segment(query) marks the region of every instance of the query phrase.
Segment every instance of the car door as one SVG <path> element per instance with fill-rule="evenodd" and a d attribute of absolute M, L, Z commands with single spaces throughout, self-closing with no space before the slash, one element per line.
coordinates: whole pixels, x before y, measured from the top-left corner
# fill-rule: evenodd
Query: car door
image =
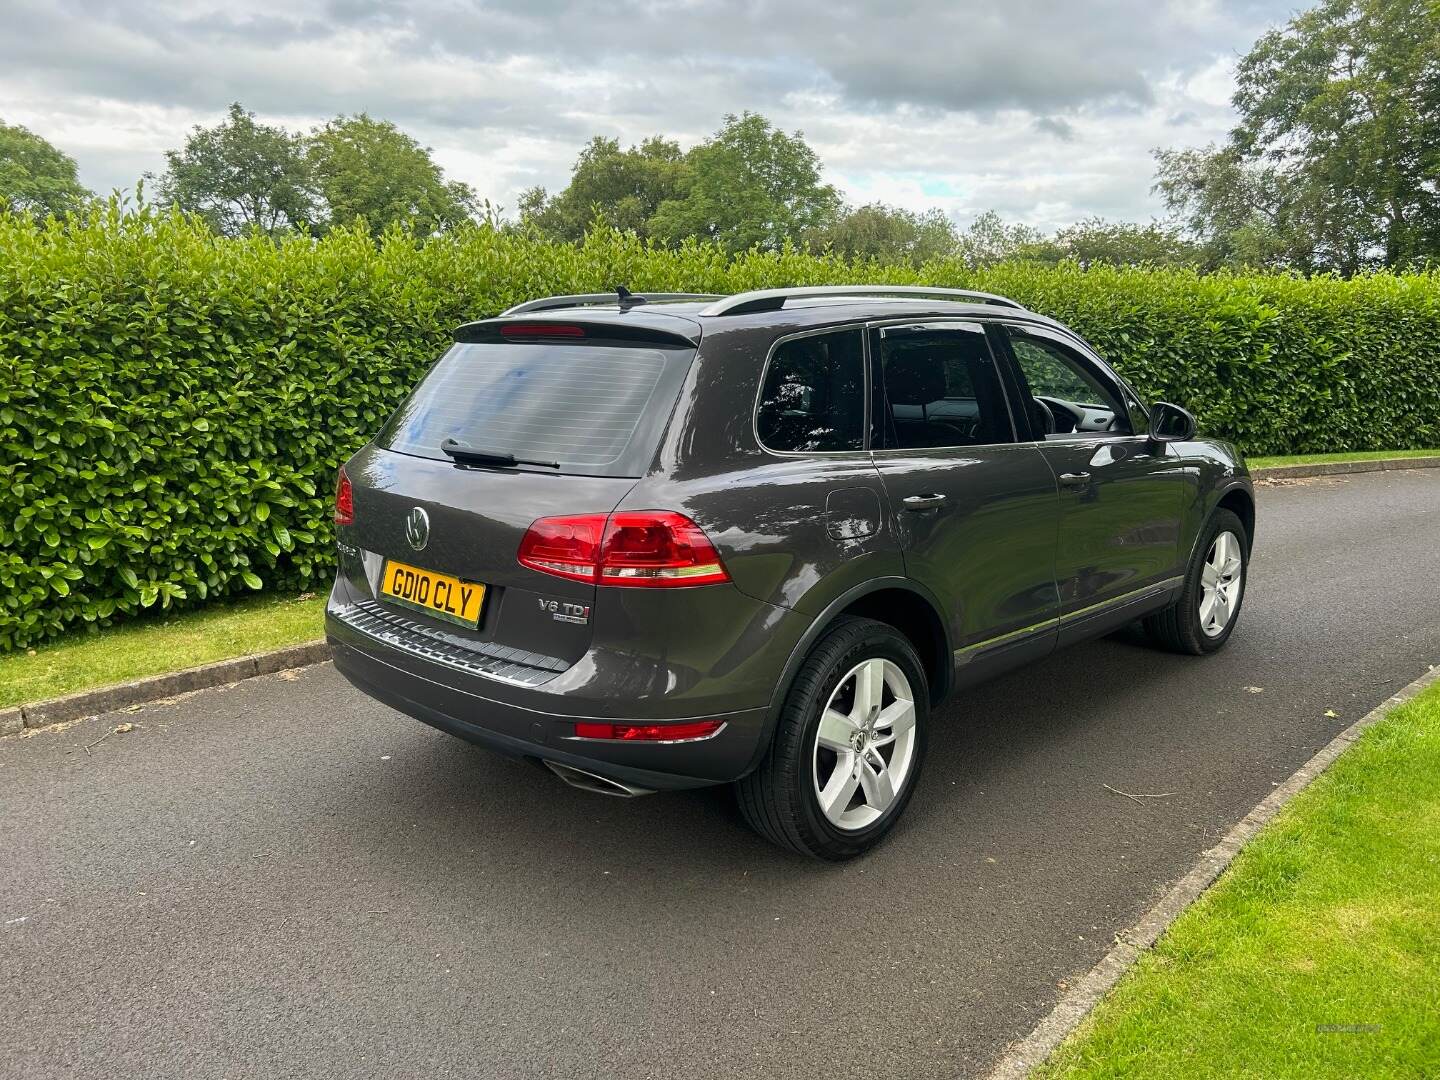
<path fill-rule="evenodd" d="M 1044 655 L 1054 647 L 1059 602 L 1054 577 L 1058 504 L 1057 481 L 1036 444 L 1018 441 L 1014 419 L 985 330 L 979 322 L 942 320 L 872 326 L 869 337 L 872 375 L 872 452 L 885 486 L 907 574 L 929 588 L 945 607 L 960 683 L 975 681 L 1008 666 Z"/>
<path fill-rule="evenodd" d="M 1081 639 L 1129 621 L 1146 609 L 1162 605 L 1177 583 L 1185 463 L 1165 445 L 1147 438 L 1144 411 L 1137 398 L 1101 361 L 1066 334 L 1033 324 L 1001 323 L 992 327 L 992 336 L 1028 404 L 1023 417 L 1037 446 L 1053 470 L 1060 488 L 1060 527 L 1055 569 L 1060 603 L 1060 644 Z"/>

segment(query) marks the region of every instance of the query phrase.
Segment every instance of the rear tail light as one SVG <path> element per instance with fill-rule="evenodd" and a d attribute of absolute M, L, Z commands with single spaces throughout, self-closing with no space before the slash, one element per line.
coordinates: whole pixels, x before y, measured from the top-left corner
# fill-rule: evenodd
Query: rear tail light
<path fill-rule="evenodd" d="M 593 583 L 596 578 L 606 515 L 579 515 L 581 516 L 543 518 L 533 522 L 522 539 L 518 556 L 520 563 L 532 569 L 555 576 Z"/>
<path fill-rule="evenodd" d="M 351 483 L 343 467 L 338 472 L 335 496 L 334 521 L 336 525 L 352 525 L 354 521 L 353 500 L 353 492 Z"/>
<path fill-rule="evenodd" d="M 701 529 L 685 516 L 669 511 L 626 511 L 617 513 L 543 518 L 533 522 L 521 542 L 518 557 L 521 564 L 547 574 L 602 585 L 629 587 L 675 587 L 720 583 L 730 580 L 717 551 Z"/>
<path fill-rule="evenodd" d="M 601 556 L 600 584 L 631 586 L 664 586 L 708 584 L 728 581 L 729 577 L 720 561 L 719 554 L 701 529 L 682 514 L 667 511 L 613 512 L 606 526 Z"/>
<path fill-rule="evenodd" d="M 575 735 L 580 738 L 629 741 L 664 742 L 688 741 L 707 738 L 717 733 L 725 722 L 720 720 L 706 720 L 661 724 L 620 724 L 589 722 L 576 722 Z"/>

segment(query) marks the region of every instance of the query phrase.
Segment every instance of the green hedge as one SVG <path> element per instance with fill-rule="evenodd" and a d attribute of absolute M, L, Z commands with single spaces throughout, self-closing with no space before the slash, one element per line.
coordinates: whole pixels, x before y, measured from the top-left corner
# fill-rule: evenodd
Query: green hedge
<path fill-rule="evenodd" d="M 335 467 L 372 433 L 445 344 L 454 325 L 538 295 L 610 288 L 728 291 L 786 284 L 873 281 L 966 285 L 1005 293 L 1078 328 L 1148 395 L 1190 405 L 1206 429 L 1263 454 L 1440 446 L 1440 277 L 1379 275 L 1350 281 L 1007 266 L 976 274 L 949 262 L 914 268 L 868 266 L 795 252 L 729 258 L 706 246 L 654 252 L 630 237 L 600 232 L 577 248 L 483 230 L 424 243 L 396 234 L 376 245 L 362 233 L 341 231 L 322 239 L 222 239 L 175 216 L 121 215 L 114 208 L 86 222 L 40 226 L 0 217 L 0 436 L 7 482 L 0 490 L 0 651 L 27 646 L 79 623 L 100 623 L 156 605 L 188 605 L 250 588 L 322 588 L 331 564 L 330 498 Z"/>

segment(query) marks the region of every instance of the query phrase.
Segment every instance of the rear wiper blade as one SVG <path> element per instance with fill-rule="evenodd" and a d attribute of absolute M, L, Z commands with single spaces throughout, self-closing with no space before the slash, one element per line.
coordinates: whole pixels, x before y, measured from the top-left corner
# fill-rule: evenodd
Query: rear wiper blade
<path fill-rule="evenodd" d="M 559 462 L 523 458 L 519 458 L 511 453 L 467 446 L 447 436 L 440 445 L 441 451 L 460 463 L 476 464 L 508 467 L 521 464 L 559 469 Z"/>

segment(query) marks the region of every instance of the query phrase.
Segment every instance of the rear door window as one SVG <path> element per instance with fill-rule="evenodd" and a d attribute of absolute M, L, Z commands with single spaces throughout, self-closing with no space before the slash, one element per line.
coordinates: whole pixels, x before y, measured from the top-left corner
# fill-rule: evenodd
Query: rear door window
<path fill-rule="evenodd" d="M 884 396 L 876 401 L 881 415 L 877 428 L 885 448 L 900 449 L 963 447 L 1014 442 L 1015 434 L 1003 388 L 982 326 L 968 324 L 920 324 L 883 327 L 876 336 L 877 374 Z"/>
<path fill-rule="evenodd" d="M 779 345 L 769 361 L 757 411 L 756 428 L 760 443 L 772 451 L 789 453 L 858 451 L 863 449 L 865 415 L 865 384 L 862 330 L 855 329 L 794 338 Z"/>
<path fill-rule="evenodd" d="M 506 342 L 502 343 L 456 343 L 435 366 L 382 430 L 377 442 L 383 448 L 420 457 L 449 460 L 439 447 L 447 437 L 473 448 L 559 464 L 560 472 L 639 476 L 650 463 L 693 350 L 615 344 Z"/>

